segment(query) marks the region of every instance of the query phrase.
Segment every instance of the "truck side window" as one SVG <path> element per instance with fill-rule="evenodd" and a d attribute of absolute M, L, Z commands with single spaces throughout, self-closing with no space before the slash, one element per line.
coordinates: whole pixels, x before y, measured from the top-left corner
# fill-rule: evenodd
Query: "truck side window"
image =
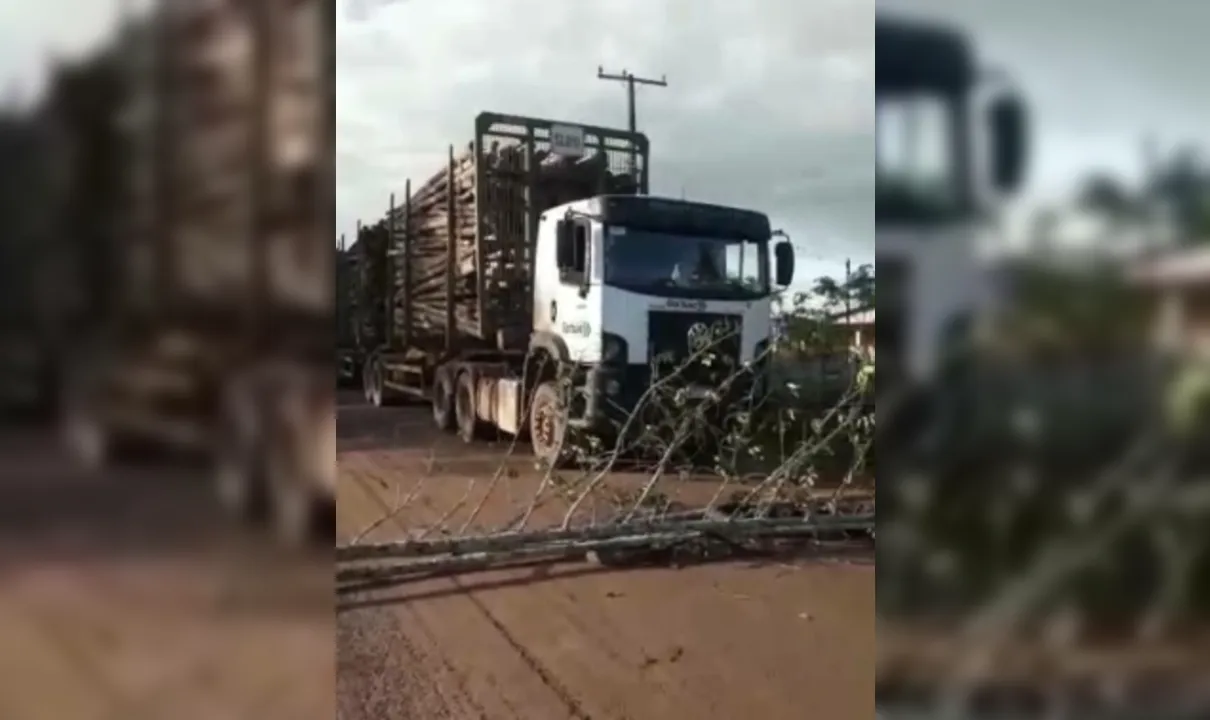
<path fill-rule="evenodd" d="M 588 262 L 588 227 L 587 223 L 576 221 L 572 227 L 572 233 L 574 250 L 572 266 L 563 270 L 561 274 L 561 281 L 566 284 L 579 286 L 584 280 L 587 272 Z"/>
<path fill-rule="evenodd" d="M 573 271 L 582 275 L 587 272 L 588 235 L 587 230 L 587 225 L 583 223 L 576 223 L 574 228 L 575 262 Z"/>

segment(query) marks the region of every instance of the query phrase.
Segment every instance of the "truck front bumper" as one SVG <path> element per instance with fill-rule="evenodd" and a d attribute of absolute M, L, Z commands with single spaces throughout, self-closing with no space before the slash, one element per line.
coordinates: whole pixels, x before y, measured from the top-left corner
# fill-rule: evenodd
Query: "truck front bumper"
<path fill-rule="evenodd" d="M 572 401 L 569 423 L 572 427 L 600 434 L 613 435 L 630 421 L 631 428 L 654 422 L 667 423 L 669 418 L 697 411 L 707 423 L 720 424 L 730 415 L 741 411 L 762 400 L 764 368 L 753 368 L 737 374 L 726 383 L 718 387 L 709 387 L 680 382 L 675 378 L 662 381 L 654 379 L 650 366 L 634 364 L 622 366 L 594 366 L 583 369 L 582 381 Z"/>

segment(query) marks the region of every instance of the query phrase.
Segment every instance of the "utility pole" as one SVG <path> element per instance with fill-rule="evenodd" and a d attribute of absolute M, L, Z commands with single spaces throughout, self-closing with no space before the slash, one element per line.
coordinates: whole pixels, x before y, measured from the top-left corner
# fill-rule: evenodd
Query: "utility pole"
<path fill-rule="evenodd" d="M 1153 251 L 1167 238 L 1163 237 L 1168 229 L 1165 225 L 1167 219 L 1164 206 L 1157 185 L 1159 170 L 1162 162 L 1158 142 L 1154 135 L 1148 134 L 1142 140 L 1141 153 L 1144 171 L 1143 194 L 1146 222 L 1145 226 L 1147 251 Z"/>
<path fill-rule="evenodd" d="M 845 311 L 846 318 L 851 322 L 852 309 L 851 302 L 853 293 L 852 282 L 851 258 L 846 258 L 845 265 L 844 295 Z"/>
<path fill-rule="evenodd" d="M 666 76 L 662 76 L 659 80 L 638 77 L 624 69 L 620 74 L 605 73 L 602 66 L 598 67 L 598 79 L 624 82 L 627 86 L 628 114 L 628 128 L 631 133 L 637 132 L 636 104 L 635 85 L 646 85 L 662 87 L 668 87 Z M 630 155 L 630 167 L 632 175 L 638 180 L 637 149 L 632 143 Z"/>

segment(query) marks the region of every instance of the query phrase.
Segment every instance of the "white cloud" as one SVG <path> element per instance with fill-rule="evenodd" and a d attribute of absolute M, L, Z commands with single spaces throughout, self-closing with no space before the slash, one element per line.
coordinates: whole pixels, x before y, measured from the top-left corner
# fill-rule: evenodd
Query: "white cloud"
<path fill-rule="evenodd" d="M 115 28 L 118 15 L 119 0 L 95 0 L 88 2 L 77 0 L 39 0 L 35 2 L 0 2 L 0 77 L 6 91 L 17 92 L 29 100 L 42 91 L 49 60 L 56 57 L 73 57 L 95 49 Z"/>
<path fill-rule="evenodd" d="M 363 0 L 365 21 L 343 12 L 337 28 L 337 144 L 339 229 L 349 233 L 357 220 L 381 217 L 391 191 L 401 192 L 405 179 L 423 180 L 440 168 L 448 145 L 468 142 L 475 114 L 487 110 L 622 127 L 626 121 L 625 86 L 596 79 L 598 64 L 611 73 L 626 69 L 645 76 L 667 75 L 669 87 L 638 89 L 638 124 L 651 139 L 653 192 L 763 209 L 804 248 L 801 277 L 808 281 L 813 261 L 869 258 L 873 245 L 873 126 L 874 0 L 576 0 L 463 0 L 441 3 L 431 0 Z"/>

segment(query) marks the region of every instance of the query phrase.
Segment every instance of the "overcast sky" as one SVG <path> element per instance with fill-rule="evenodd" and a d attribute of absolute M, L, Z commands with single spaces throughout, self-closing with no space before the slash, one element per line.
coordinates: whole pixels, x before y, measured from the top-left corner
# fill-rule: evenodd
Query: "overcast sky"
<path fill-rule="evenodd" d="M 801 251 L 800 280 L 841 272 L 846 256 L 860 263 L 873 257 L 873 0 L 754 1 L 698 0 L 457 0 L 361 0 L 363 14 L 341 12 L 338 30 L 338 229 L 351 232 L 356 219 L 380 216 L 391 190 L 401 191 L 405 177 L 425 178 L 439 167 L 448 144 L 469 141 L 473 116 L 484 108 L 621 127 L 626 120 L 624 87 L 595 79 L 597 66 L 669 78 L 670 87 L 639 89 L 639 124 L 653 141 L 652 176 L 654 192 L 762 209 L 793 236 Z M 0 11 L 0 77 L 33 92 L 39 88 L 44 59 L 51 53 L 75 54 L 94 45 L 111 29 L 119 0 L 42 0 L 36 3 L 4 3 Z"/>
<path fill-rule="evenodd" d="M 873 244 L 873 0 L 582 0 L 564 3 L 553 0 L 362 0 L 368 12 L 360 23 L 343 14 L 338 30 L 339 76 L 338 141 L 340 227 L 351 230 L 356 217 L 375 217 L 406 176 L 426 177 L 439 165 L 447 144 L 467 142 L 475 112 L 491 109 L 616 125 L 626 122 L 623 87 L 594 79 L 597 65 L 669 78 L 669 89 L 640 89 L 638 122 L 653 140 L 653 188 L 659 192 L 762 208 L 791 233 L 809 258 L 837 268 L 846 256 L 867 260 Z M 1203 36 L 1210 23 L 1210 3 L 1203 0 L 1012 0 L 877 0 L 877 8 L 948 18 L 971 28 L 981 42 L 986 59 L 1010 69 L 1025 89 L 1037 115 L 1038 142 L 1029 195 L 1036 199 L 1064 191 L 1089 169 L 1102 168 L 1137 174 L 1142 136 L 1149 131 L 1166 144 L 1192 138 L 1210 146 L 1210 93 L 1204 92 L 1210 49 Z M 35 90 L 43 59 L 50 51 L 75 52 L 96 42 L 111 27 L 117 0 L 0 2 L 0 79 Z"/>
<path fill-rule="evenodd" d="M 40 91 L 47 59 L 53 54 L 74 55 L 97 46 L 101 38 L 109 34 L 115 26 L 118 0 L 39 0 L 35 2 L 0 1 L 0 82 L 5 94 L 18 89 L 28 97 Z"/>
<path fill-rule="evenodd" d="M 469 142 L 476 112 L 487 110 L 622 127 L 626 124 L 625 86 L 595 78 L 600 63 L 611 73 L 626 69 L 643 76 L 668 76 L 669 88 L 639 88 L 638 124 L 652 142 L 652 192 L 761 209 L 801 247 L 799 279 L 842 272 L 845 257 L 864 263 L 873 255 L 873 0 L 460 0 L 451 3 L 432 0 L 361 0 L 366 13 L 345 12 L 338 25 L 338 211 L 341 230 L 351 232 L 357 218 L 374 219 L 384 213 L 390 190 L 402 191 L 405 178 L 425 179 L 442 167 L 448 144 Z"/>
<path fill-rule="evenodd" d="M 1206 69 L 1210 68 L 1210 44 L 1206 43 L 1206 30 L 1210 25 L 1210 2 L 1203 0 L 952 0 L 877 0 L 878 12 L 897 11 L 952 20 L 973 31 L 987 61 L 1011 71 L 1034 108 L 1037 135 L 1027 203 L 1033 203 L 1070 189 L 1080 176 L 1093 169 L 1104 169 L 1137 178 L 1142 165 L 1144 136 L 1150 132 L 1164 146 L 1194 139 L 1210 150 L 1210 95 Z"/>

